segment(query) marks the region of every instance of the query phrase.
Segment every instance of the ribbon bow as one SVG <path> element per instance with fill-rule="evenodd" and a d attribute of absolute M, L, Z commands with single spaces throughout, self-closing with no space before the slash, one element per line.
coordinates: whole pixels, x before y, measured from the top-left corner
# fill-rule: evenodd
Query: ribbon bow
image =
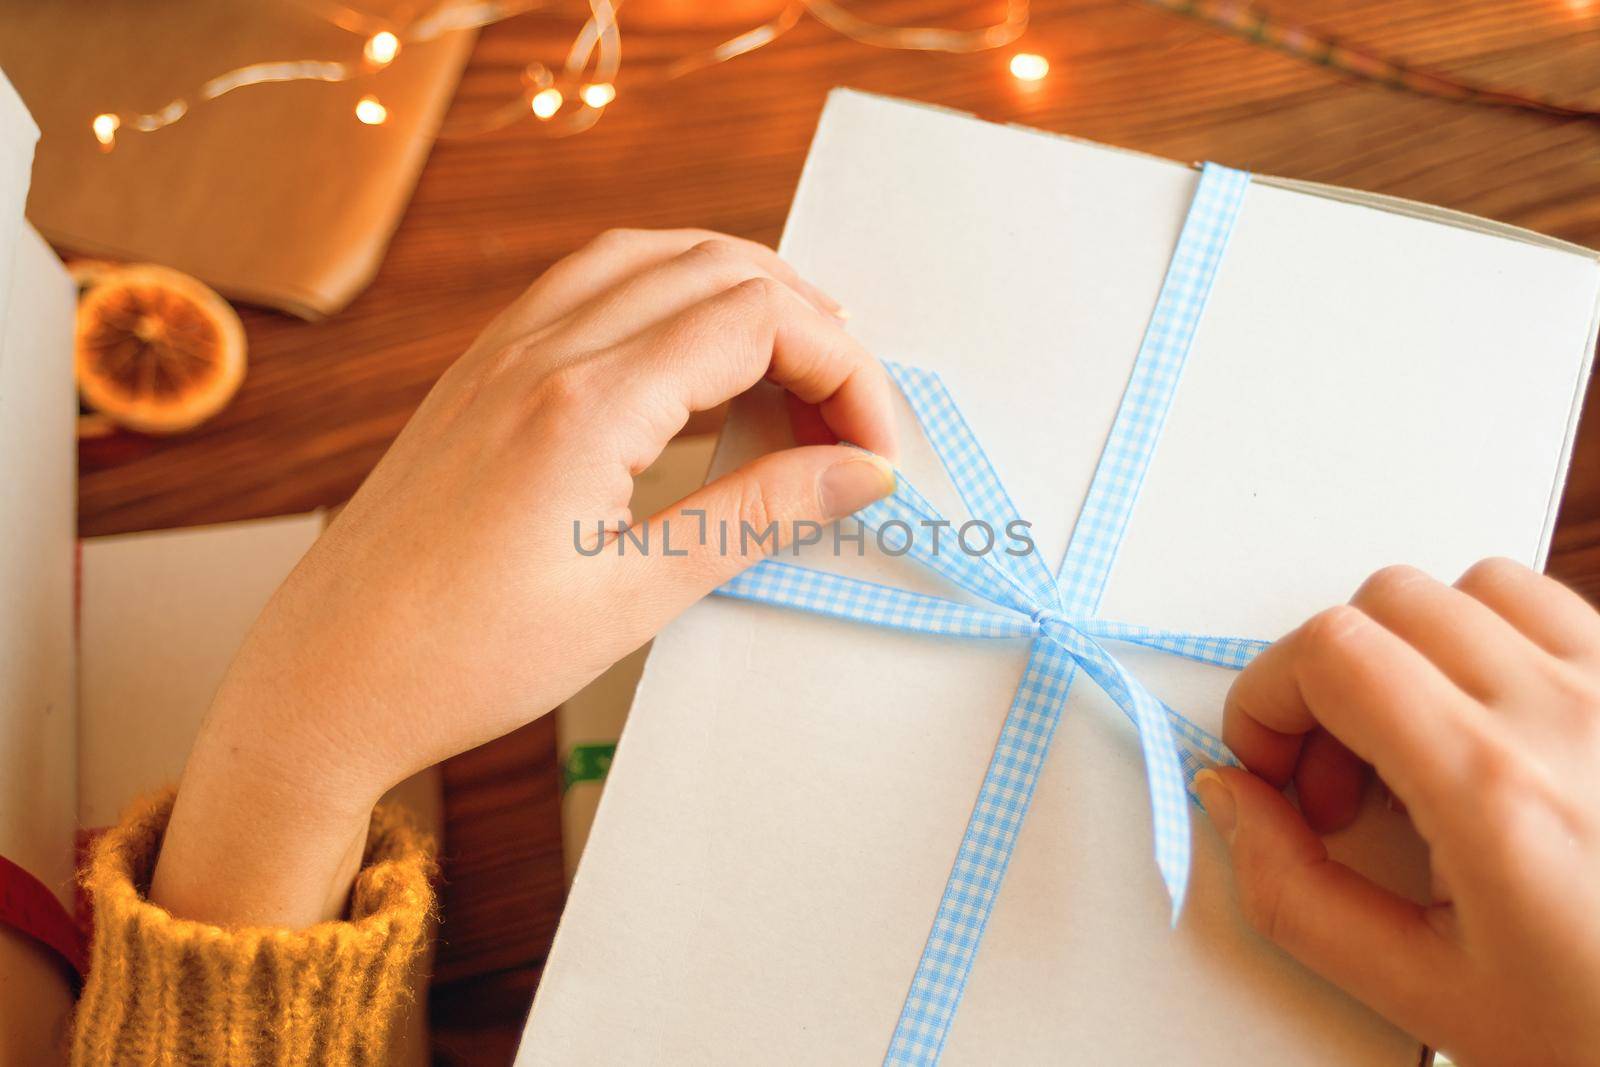
<path fill-rule="evenodd" d="M 888 554 L 908 556 L 972 595 L 979 603 L 930 596 L 768 558 L 717 590 L 721 595 L 922 633 L 974 638 L 1029 638 L 1031 657 L 994 751 L 884 1062 L 895 1064 L 933 1064 L 944 1045 L 1070 686 L 1079 668 L 1104 690 L 1136 727 L 1147 773 L 1157 865 L 1170 898 L 1172 923 L 1180 916 L 1192 854 L 1187 793 L 1194 774 L 1211 762 L 1236 762 L 1221 741 L 1154 697 L 1109 651 L 1104 642 L 1131 644 L 1230 669 L 1241 669 L 1267 642 L 1190 634 L 1098 619 L 1101 598 L 1248 183 L 1248 174 L 1206 164 L 1124 394 L 1059 572 L 1053 575 L 1035 551 L 942 552 L 914 534 L 918 530 L 953 528 L 903 476 L 893 495 L 856 513 Z M 973 520 L 1008 532 L 1019 515 L 993 466 L 938 374 L 922 369 L 886 363 Z"/>
<path fill-rule="evenodd" d="M 878 534 L 884 552 L 913 559 L 985 602 L 982 606 L 909 591 L 768 558 L 718 589 L 719 595 L 933 635 L 995 639 L 1026 638 L 1047 643 L 1035 652 L 1057 663 L 1064 658 L 1095 681 L 1136 726 L 1145 762 L 1155 830 L 1157 863 L 1172 902 L 1172 921 L 1181 913 L 1190 857 L 1189 819 L 1185 796 L 1191 777 L 1210 763 L 1237 763 L 1222 741 L 1155 697 L 1101 642 L 1127 643 L 1229 669 L 1239 670 L 1268 644 L 1260 640 L 1194 634 L 1103 620 L 1065 606 L 1082 606 L 1083 592 L 1072 590 L 1071 567 L 1064 565 L 1061 579 L 1051 574 L 1034 551 L 1014 557 L 997 550 L 975 554 L 939 550 L 911 532 L 920 529 L 957 529 L 901 474 L 895 494 L 856 513 L 856 518 Z M 886 362 L 924 428 L 943 426 L 929 437 L 969 511 L 990 529 L 1003 529 L 1017 517 L 1010 500 L 937 373 Z M 959 460 L 963 451 L 983 462 L 966 466 Z M 1066 558 L 1071 565 L 1079 539 L 1076 534 Z M 1026 678 L 1017 699 L 1021 703 L 1029 686 Z M 1059 698 L 1049 710 L 1059 714 Z"/>

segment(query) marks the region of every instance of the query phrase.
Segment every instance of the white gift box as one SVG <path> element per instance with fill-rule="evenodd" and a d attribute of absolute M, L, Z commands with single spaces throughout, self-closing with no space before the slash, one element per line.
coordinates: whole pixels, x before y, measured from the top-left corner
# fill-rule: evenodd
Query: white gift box
<path fill-rule="evenodd" d="M 694 607 L 656 639 L 519 1053 L 519 1063 L 870 1063 L 883 1059 L 1029 648 L 1026 641 L 971 641 L 904 633 L 717 598 Z M 1102 617 L 1165 629 L 1273 638 L 1350 593 L 1370 571 L 1403 560 L 1448 580 L 1488 554 L 1544 562 L 1596 336 L 1600 265 L 1594 252 L 1486 221 L 1390 198 L 1259 176 L 1251 182 L 1103 599 Z M 781 245 L 794 267 L 850 307 L 850 328 L 876 356 L 939 371 L 999 471 L 1051 569 L 1060 561 L 1119 404 L 1198 180 L 1190 166 L 843 90 L 829 98 Z M 943 1055 L 948 1063 L 1414 1064 L 1418 1043 L 1297 964 L 1243 925 L 1220 840 L 1197 816 L 1187 905 L 1176 928 L 1154 863 L 1144 767 L 1133 728 L 1100 691 L 1082 678 L 1072 688 Z M 1414 896 L 1426 893 L 1426 859 L 1404 818 L 1375 803 L 1331 847 L 1375 879 Z M 1215 733 L 1231 672 L 1120 648 L 1121 659 L 1157 696 Z M 788 441 L 779 397 L 763 387 L 737 403 L 711 474 Z M 905 589 L 963 599 L 926 570 L 876 551 L 869 536 L 864 556 L 815 545 L 799 562 Z M 964 514 L 916 424 L 902 411 L 902 469 L 952 519 Z"/>

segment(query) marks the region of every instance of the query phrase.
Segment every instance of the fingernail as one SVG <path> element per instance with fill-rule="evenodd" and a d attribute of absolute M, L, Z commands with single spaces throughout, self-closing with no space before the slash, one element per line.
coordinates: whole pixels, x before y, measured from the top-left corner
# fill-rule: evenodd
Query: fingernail
<path fill-rule="evenodd" d="M 824 470 L 819 477 L 818 488 L 819 502 L 825 517 L 829 519 L 842 518 L 894 492 L 896 485 L 894 470 L 887 461 L 872 453 L 864 452 L 858 457 L 840 461 Z"/>
<path fill-rule="evenodd" d="M 1230 789 L 1218 773 L 1210 769 L 1205 769 L 1196 774 L 1193 780 L 1193 786 L 1201 801 L 1203 808 L 1221 836 L 1231 845 L 1233 841 L 1236 824 L 1236 804 Z"/>

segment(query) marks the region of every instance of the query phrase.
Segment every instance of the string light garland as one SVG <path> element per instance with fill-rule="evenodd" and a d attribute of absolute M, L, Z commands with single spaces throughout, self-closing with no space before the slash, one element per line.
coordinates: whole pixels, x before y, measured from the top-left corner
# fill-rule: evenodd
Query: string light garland
<path fill-rule="evenodd" d="M 402 26 L 328 0 L 293 0 L 314 15 L 362 40 L 358 58 L 344 60 L 309 59 L 255 63 L 218 74 L 191 93 L 149 113 L 104 112 L 91 118 L 90 131 L 103 151 L 110 151 L 125 132 L 153 133 L 181 120 L 195 107 L 247 86 L 296 81 L 335 83 L 375 76 L 398 60 L 406 47 L 431 41 L 451 32 L 485 27 L 546 6 L 549 0 L 449 0 Z M 1600 118 L 1600 107 L 1482 83 L 1403 63 L 1266 14 L 1244 0 L 1128 0 L 1136 4 L 1203 21 L 1217 29 L 1348 75 L 1432 97 L 1515 108 L 1565 117 Z M 536 61 L 523 68 L 519 95 L 477 113 L 451 117 L 437 135 L 443 139 L 470 137 L 502 129 L 531 118 L 545 136 L 567 136 L 589 129 L 616 99 L 621 52 L 617 12 L 622 0 L 588 0 L 589 14 L 557 69 Z M 786 0 L 771 19 L 709 48 L 678 57 L 659 69 L 651 80 L 668 81 L 764 48 L 809 16 L 845 38 L 885 49 L 966 53 L 998 49 L 1018 39 L 1028 27 L 1030 0 L 1006 0 L 1001 20 L 977 29 L 889 25 L 867 21 L 835 0 Z M 1036 83 L 1047 77 L 1051 66 L 1045 56 L 1023 52 L 1012 56 L 1008 69 L 1019 82 Z M 355 103 L 354 118 L 363 125 L 383 125 L 390 114 L 377 95 L 369 91 Z"/>
<path fill-rule="evenodd" d="M 544 6 L 543 0 L 449 0 L 405 25 L 392 25 L 375 16 L 324 0 L 295 0 L 302 7 L 332 25 L 362 39 L 360 58 L 347 60 L 306 59 L 252 64 L 222 73 L 152 113 L 104 112 L 91 119 L 90 130 L 103 151 L 111 151 L 124 132 L 154 133 L 184 118 L 193 108 L 246 86 L 295 81 L 344 82 L 375 75 L 396 61 L 407 46 L 428 42 L 450 32 L 485 27 Z M 557 70 L 536 61 L 523 68 L 519 95 L 475 115 L 450 118 L 437 135 L 444 139 L 473 136 L 505 128 L 532 117 L 547 136 L 567 136 L 590 128 L 616 97 L 621 55 L 617 10 L 622 0 L 588 0 L 589 15 Z M 1029 0 L 1006 0 L 1002 20 L 977 29 L 884 25 L 863 19 L 833 0 L 787 0 L 772 19 L 712 47 L 680 57 L 664 66 L 659 80 L 670 80 L 751 52 L 774 41 L 808 15 L 834 31 L 859 42 L 889 49 L 962 53 L 997 49 L 1017 39 L 1028 26 Z M 366 93 L 355 105 L 355 119 L 364 125 L 382 125 L 389 112 L 375 93 Z"/>

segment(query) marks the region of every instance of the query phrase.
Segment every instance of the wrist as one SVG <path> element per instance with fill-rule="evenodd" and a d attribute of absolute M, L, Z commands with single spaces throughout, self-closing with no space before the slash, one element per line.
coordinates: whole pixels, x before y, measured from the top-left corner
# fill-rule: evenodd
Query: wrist
<path fill-rule="evenodd" d="M 296 740 L 297 732 L 267 716 L 245 716 L 218 702 L 190 753 L 151 883 L 150 900 L 176 916 L 224 926 L 302 927 L 342 917 L 351 883 L 359 869 L 373 807 L 382 789 L 365 783 L 312 746 Z"/>

